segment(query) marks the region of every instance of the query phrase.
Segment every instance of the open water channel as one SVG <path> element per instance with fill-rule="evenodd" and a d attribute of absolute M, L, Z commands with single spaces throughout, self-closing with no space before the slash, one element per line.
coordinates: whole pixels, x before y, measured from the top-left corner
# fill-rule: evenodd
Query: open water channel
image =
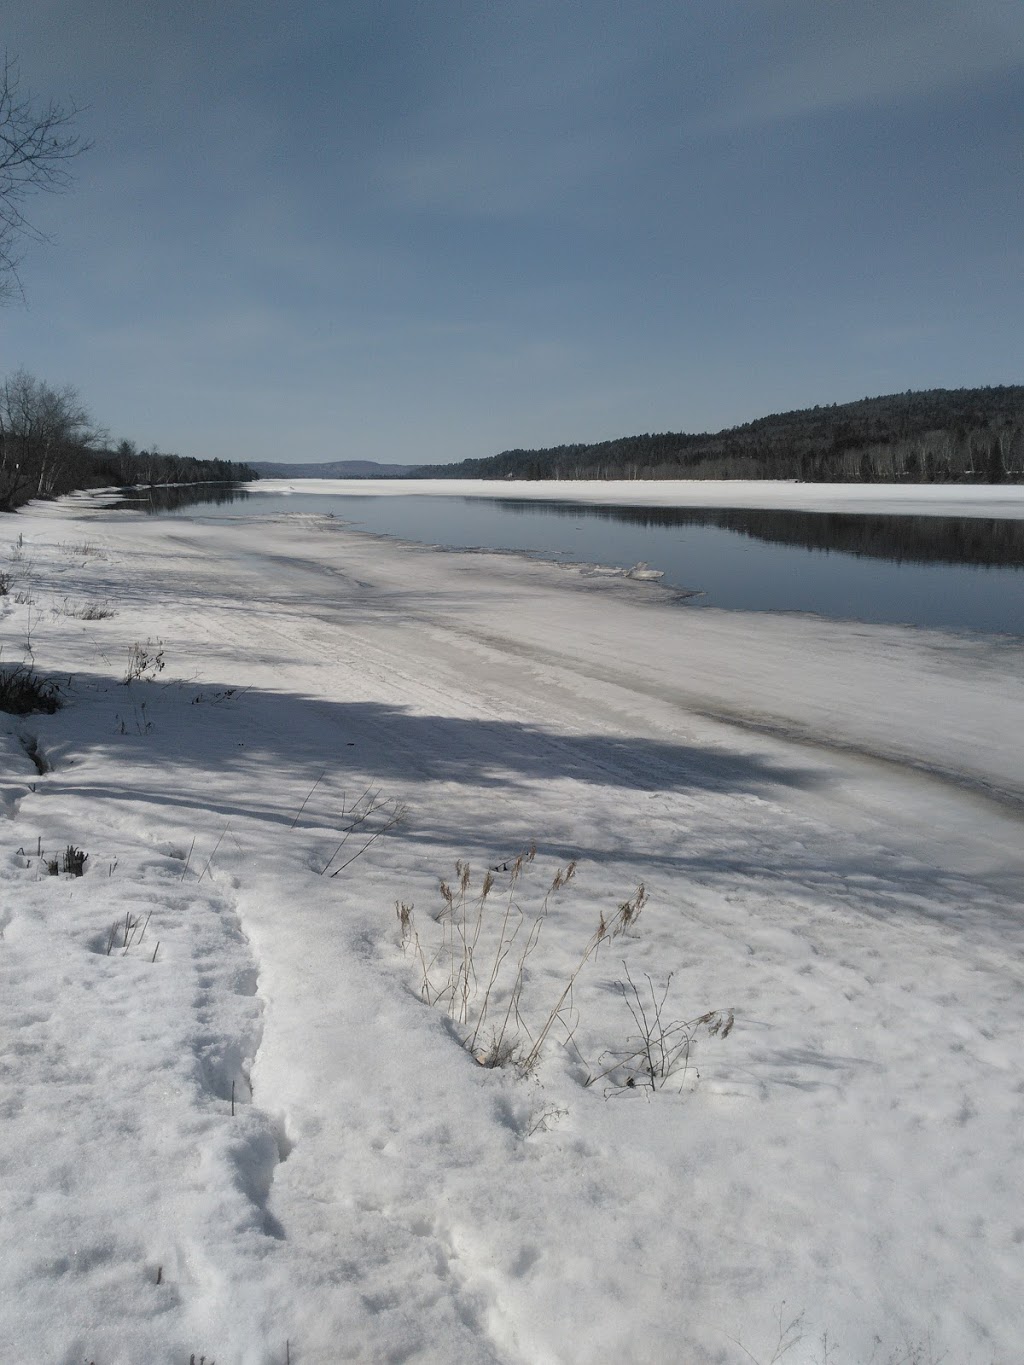
<path fill-rule="evenodd" d="M 351 529 L 459 550 L 483 549 L 513 552 L 550 560 L 628 568 L 642 561 L 663 573 L 662 583 L 699 594 L 685 600 L 688 607 L 813 613 L 832 618 L 1024 636 L 1024 520 L 620 506 L 460 496 L 283 494 L 212 486 L 133 492 L 120 506 L 175 516 L 227 518 L 302 513 L 333 516 Z"/>

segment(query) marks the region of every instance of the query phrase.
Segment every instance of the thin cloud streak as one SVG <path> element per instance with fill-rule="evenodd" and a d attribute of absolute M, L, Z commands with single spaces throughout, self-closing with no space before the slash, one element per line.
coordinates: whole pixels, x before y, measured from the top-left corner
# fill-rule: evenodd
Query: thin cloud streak
<path fill-rule="evenodd" d="M 753 9 L 748 36 L 752 49 L 762 53 L 762 61 L 730 90 L 721 92 L 712 109 L 695 126 L 706 131 L 735 130 L 780 120 L 823 114 L 836 110 L 894 105 L 979 86 L 985 81 L 1024 70 L 1024 9 L 1014 0 L 967 4 L 960 0 L 859 0 L 855 4 L 823 6 L 819 0 L 767 0 Z"/>

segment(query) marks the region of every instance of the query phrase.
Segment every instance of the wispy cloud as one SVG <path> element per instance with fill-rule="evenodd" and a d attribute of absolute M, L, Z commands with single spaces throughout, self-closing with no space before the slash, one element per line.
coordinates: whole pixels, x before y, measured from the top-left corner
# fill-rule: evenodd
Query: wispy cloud
<path fill-rule="evenodd" d="M 893 104 L 970 86 L 1015 71 L 1024 72 L 1024 7 L 1016 0 L 850 0 L 839 4 L 824 0 L 760 0 L 746 8 L 745 22 L 737 34 L 738 60 L 730 81 L 717 93 L 701 123 L 705 128 L 733 129 L 844 108 Z"/>

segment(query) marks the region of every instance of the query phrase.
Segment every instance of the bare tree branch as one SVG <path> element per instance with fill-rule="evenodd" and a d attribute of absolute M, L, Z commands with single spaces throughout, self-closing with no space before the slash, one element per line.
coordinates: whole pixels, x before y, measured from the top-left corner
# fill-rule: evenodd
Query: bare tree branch
<path fill-rule="evenodd" d="M 25 216 L 22 203 L 35 192 L 60 193 L 71 184 L 70 163 L 91 145 L 72 129 L 80 111 L 74 103 L 63 105 L 51 100 L 38 103 L 28 91 L 22 91 L 20 73 L 16 61 L 5 53 L 0 68 L 0 302 L 23 294 L 17 270 L 21 259 L 19 248 L 24 240 L 45 241 L 45 236 Z"/>

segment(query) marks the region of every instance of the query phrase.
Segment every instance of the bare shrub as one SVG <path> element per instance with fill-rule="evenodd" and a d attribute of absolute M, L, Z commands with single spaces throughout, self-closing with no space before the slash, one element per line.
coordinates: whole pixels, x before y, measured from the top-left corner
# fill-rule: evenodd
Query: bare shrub
<path fill-rule="evenodd" d="M 164 669 L 164 653 L 161 640 L 154 641 L 147 639 L 144 643 L 134 642 L 128 650 L 128 664 L 121 684 L 127 685 L 135 681 L 153 678 Z"/>
<path fill-rule="evenodd" d="M 602 1063 L 611 1058 L 611 1064 L 587 1080 L 588 1085 L 609 1077 L 615 1084 L 631 1089 L 641 1086 L 654 1090 L 661 1089 L 672 1077 L 679 1076 L 681 1085 L 685 1085 L 692 1054 L 699 1034 L 726 1039 L 732 1030 L 735 1020 L 733 1011 L 711 1010 L 693 1019 L 679 1020 L 666 1014 L 666 1003 L 673 976 L 671 972 L 659 991 L 650 976 L 645 972 L 646 987 L 642 988 L 632 978 L 627 964 L 622 962 L 626 980 L 616 984 L 632 1018 L 636 1031 L 627 1038 L 625 1049 L 609 1051 L 602 1056 Z"/>

